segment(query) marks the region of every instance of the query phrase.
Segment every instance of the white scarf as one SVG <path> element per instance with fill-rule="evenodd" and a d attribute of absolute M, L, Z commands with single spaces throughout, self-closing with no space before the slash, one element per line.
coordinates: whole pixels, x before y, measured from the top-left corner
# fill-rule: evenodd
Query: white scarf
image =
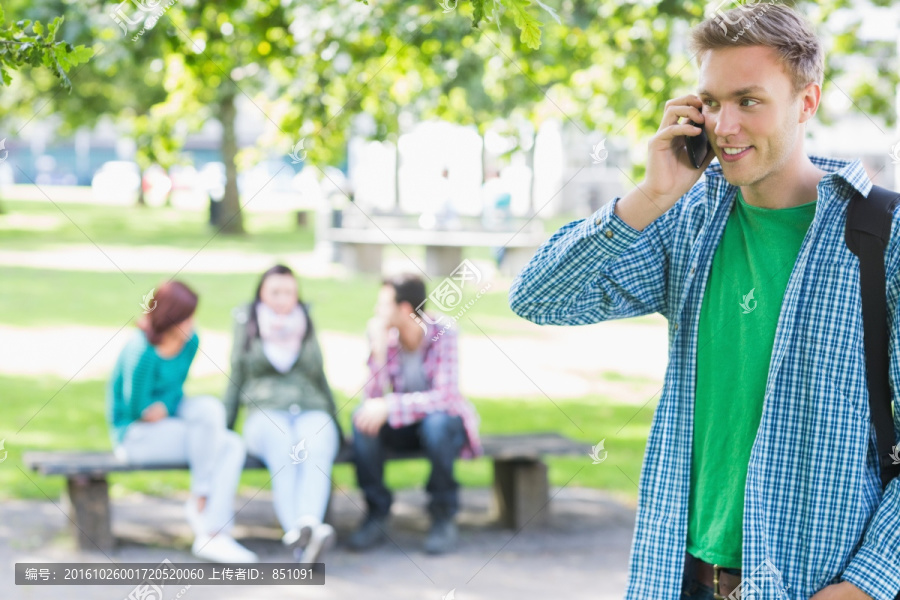
<path fill-rule="evenodd" d="M 282 373 L 288 372 L 299 356 L 301 345 L 307 329 L 307 322 L 305 314 L 299 305 L 286 315 L 278 314 L 264 303 L 260 302 L 257 306 L 257 319 L 263 352 L 275 368 Z"/>

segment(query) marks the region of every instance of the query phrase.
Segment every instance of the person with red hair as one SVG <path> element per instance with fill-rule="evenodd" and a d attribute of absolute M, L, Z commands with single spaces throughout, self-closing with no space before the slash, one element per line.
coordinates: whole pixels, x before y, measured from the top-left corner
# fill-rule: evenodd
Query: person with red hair
<path fill-rule="evenodd" d="M 247 452 L 240 436 L 226 428 L 224 405 L 212 396 L 184 397 L 183 385 L 199 345 L 199 339 L 194 329 L 193 317 L 198 301 L 197 295 L 186 285 L 177 281 L 169 281 L 159 286 L 147 312 L 137 322 L 138 330 L 121 351 L 113 370 L 107 390 L 108 412 L 112 440 L 118 456 L 135 463 L 188 463 L 191 474 L 191 495 L 186 504 L 187 517 L 195 536 L 191 551 L 199 558 L 215 562 L 257 562 L 257 556 L 234 540 L 230 534 L 234 513 L 234 500 Z"/>

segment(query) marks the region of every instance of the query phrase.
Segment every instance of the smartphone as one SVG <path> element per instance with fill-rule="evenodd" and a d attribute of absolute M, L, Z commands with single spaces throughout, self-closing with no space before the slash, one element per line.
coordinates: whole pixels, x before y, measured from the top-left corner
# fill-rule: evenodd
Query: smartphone
<path fill-rule="evenodd" d="M 701 134 L 694 136 L 685 136 L 686 145 L 689 158 L 693 167 L 699 169 L 707 156 L 708 152 L 713 151 L 708 139 L 708 137 L 702 125 L 692 121 L 688 121 L 693 125 L 701 128 Z"/>

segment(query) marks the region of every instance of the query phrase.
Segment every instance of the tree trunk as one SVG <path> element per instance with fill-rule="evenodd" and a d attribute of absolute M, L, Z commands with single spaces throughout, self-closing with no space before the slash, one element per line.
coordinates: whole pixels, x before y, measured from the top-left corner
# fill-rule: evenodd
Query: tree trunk
<path fill-rule="evenodd" d="M 235 98 L 233 92 L 226 92 L 220 102 L 220 120 L 223 126 L 222 143 L 222 155 L 226 173 L 226 183 L 224 196 L 222 200 L 221 222 L 215 225 L 221 227 L 222 232 L 228 234 L 244 234 L 243 222 L 237 184 L 237 175 L 235 162 L 237 151 L 235 124 L 236 113 L 235 106 Z"/>
<path fill-rule="evenodd" d="M 400 185 L 400 179 L 399 175 L 400 171 L 399 166 L 400 161 L 399 142 L 400 133 L 398 133 L 396 142 L 395 143 L 395 154 L 394 177 L 394 205 L 392 209 L 395 212 L 400 213 L 400 193 L 399 189 Z"/>
<path fill-rule="evenodd" d="M 535 127 L 535 132 L 532 138 L 531 148 L 527 154 L 527 165 L 531 172 L 531 179 L 529 189 L 528 214 L 529 217 L 536 214 L 535 199 L 535 154 L 537 130 Z"/>
<path fill-rule="evenodd" d="M 138 192 L 137 205 L 142 207 L 146 207 L 146 201 L 143 183 L 145 172 L 142 168 L 140 171 L 140 179 L 139 188 Z"/>

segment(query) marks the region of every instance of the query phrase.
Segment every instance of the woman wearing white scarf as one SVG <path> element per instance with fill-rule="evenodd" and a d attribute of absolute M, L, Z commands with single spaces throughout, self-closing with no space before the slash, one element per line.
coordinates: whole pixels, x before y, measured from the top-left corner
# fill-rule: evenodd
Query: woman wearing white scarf
<path fill-rule="evenodd" d="M 256 308 L 258 327 L 264 353 L 275 368 L 282 373 L 288 372 L 299 356 L 301 345 L 306 332 L 307 324 L 305 313 L 296 301 L 292 310 L 286 314 L 281 314 L 264 302 L 259 302 Z"/>
<path fill-rule="evenodd" d="M 283 541 L 301 562 L 320 562 L 322 553 L 335 543 L 335 530 L 323 521 L 331 489 L 329 477 L 342 435 L 335 419 L 334 401 L 324 373 L 322 355 L 306 308 L 298 299 L 297 280 L 289 268 L 278 264 L 262 276 L 254 303 L 235 310 L 235 331 L 230 382 L 225 398 L 228 425 L 233 428 L 239 404 L 248 404 L 248 414 L 243 430 L 248 453 L 259 457 L 267 466 L 272 476 L 272 494 L 276 514 L 285 532 Z"/>

